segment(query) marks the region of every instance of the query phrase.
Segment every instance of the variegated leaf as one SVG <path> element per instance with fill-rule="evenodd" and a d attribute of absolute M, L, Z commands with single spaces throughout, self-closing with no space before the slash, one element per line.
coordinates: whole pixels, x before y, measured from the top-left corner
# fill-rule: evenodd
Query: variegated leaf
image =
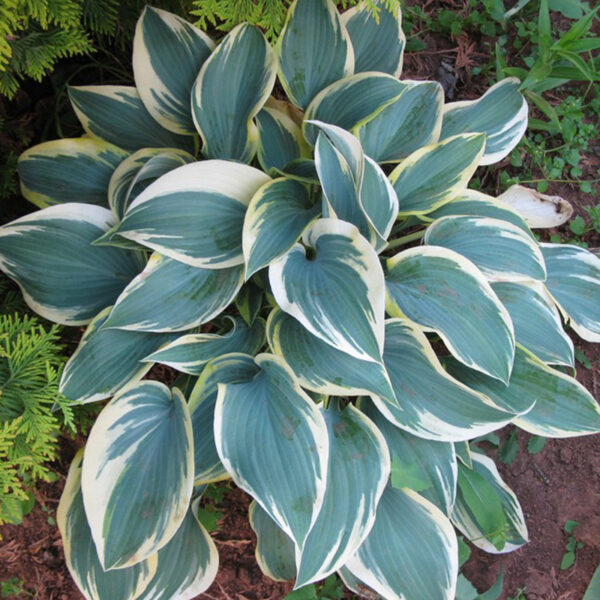
<path fill-rule="evenodd" d="M 436 506 L 409 488 L 396 489 L 388 485 L 378 505 L 376 520 L 371 532 L 354 557 L 349 560 L 346 567 L 354 576 L 388 600 L 405 600 L 409 598 L 433 598 L 443 600 L 453 600 L 458 572 L 458 543 L 452 524 Z"/>
<path fill-rule="evenodd" d="M 489 553 L 506 553 L 517 549 L 528 542 L 528 534 L 522 509 L 516 496 L 502 479 L 493 461 L 479 452 L 472 452 L 473 470 L 459 464 L 458 492 L 452 516 L 452 521 L 471 543 Z M 482 504 L 485 511 L 475 510 L 474 498 Z"/>
<path fill-rule="evenodd" d="M 494 218 L 471 216 L 448 216 L 439 218 L 428 227 L 424 239 L 426 244 L 450 249 L 472 261 L 490 281 L 545 281 L 546 271 L 543 257 L 537 241 L 517 226 Z"/>
<path fill-rule="evenodd" d="M 272 351 L 283 358 L 292 369 L 302 386 L 309 390 L 323 394 L 343 396 L 355 396 L 363 394 L 373 394 L 387 399 L 391 403 L 395 402 L 395 396 L 385 369 L 381 363 L 358 359 L 333 347 L 311 333 L 298 321 L 276 307 L 270 315 L 267 324 L 267 335 Z"/>
<path fill-rule="evenodd" d="M 35 145 L 21 154 L 18 161 L 18 168 L 21 192 L 26 199 L 41 208 L 51 205 L 75 202 L 106 206 L 110 178 L 119 164 L 128 156 L 128 152 L 107 142 L 91 138 L 65 138 Z"/>
<path fill-rule="evenodd" d="M 342 566 L 354 555 L 369 533 L 375 521 L 377 505 L 385 488 L 390 472 L 390 458 L 384 438 L 371 420 L 349 403 L 344 409 L 340 400 L 333 399 L 326 410 L 322 405 L 320 409 L 326 424 L 329 443 L 329 461 L 325 494 L 322 507 L 301 551 L 297 553 L 298 573 L 295 586 L 297 588 L 326 577 Z"/>
<path fill-rule="evenodd" d="M 315 521 L 323 503 L 327 473 L 328 448 L 326 423 L 310 398 L 301 389 L 283 359 L 263 353 L 254 359 L 260 371 L 251 381 L 235 384 L 220 384 L 215 411 L 215 442 L 221 461 L 237 485 L 253 496 L 262 507 L 293 540 L 301 550 L 307 535 Z"/>
<path fill-rule="evenodd" d="M 190 396 L 189 405 L 192 421 L 194 440 L 195 484 L 208 483 L 229 478 L 229 474 L 223 466 L 219 457 L 215 443 L 214 422 L 214 416 L 219 384 L 232 384 L 250 382 L 260 371 L 252 356 L 239 353 L 230 353 L 211 360 L 205 367 L 197 381 Z"/>
<path fill-rule="evenodd" d="M 373 401 L 384 416 L 397 426 L 416 436 L 436 441 L 458 441 L 472 438 L 500 428 L 509 422 L 515 415 L 497 406 L 484 395 L 471 389 L 446 373 L 423 332 L 413 324 L 403 319 L 391 319 L 386 322 L 386 336 L 384 354 L 384 364 L 392 384 L 396 399 L 392 401 L 385 397 L 371 394 Z"/>
<path fill-rule="evenodd" d="M 69 359 L 62 373 L 59 389 L 62 394 L 74 403 L 88 403 L 105 399 L 137 383 L 151 367 L 152 363 L 142 361 L 147 355 L 174 338 L 174 334 L 154 333 L 108 329 L 102 327 L 113 307 L 107 307 L 94 318 L 85 331 L 76 350 Z"/>
<path fill-rule="evenodd" d="M 528 107 L 525 99 L 519 90 L 521 83 L 518 78 L 507 78 L 495 84 L 478 100 L 454 102 L 445 105 L 442 129 L 440 139 L 444 140 L 457 134 L 481 132 L 486 135 L 485 151 L 478 164 L 484 165 L 494 164 L 509 154 L 517 145 L 526 130 L 528 121 Z"/>
<path fill-rule="evenodd" d="M 190 92 L 200 69 L 215 47 L 214 41 L 201 30 L 175 14 L 147 5 L 137 22 L 134 39 L 132 64 L 136 86 L 144 105 L 152 117 L 165 128 L 178 134 L 188 135 L 196 132 L 191 113 Z"/>
<path fill-rule="evenodd" d="M 310 222 L 318 217 L 320 206 L 312 202 L 309 191 L 305 185 L 291 179 L 277 178 L 261 187 L 252 198 L 245 216 L 242 237 L 242 243 L 246 266 L 246 280 L 255 273 L 289 250 L 297 241 Z"/>
<path fill-rule="evenodd" d="M 399 78 L 402 71 L 404 48 L 407 41 L 401 25 L 401 13 L 399 5 L 390 11 L 382 2 L 375 15 L 364 3 L 345 11 L 342 15 L 342 21 L 345 25 L 353 45 L 355 60 L 355 73 L 364 72 L 384 72 Z"/>
<path fill-rule="evenodd" d="M 184 520 L 192 494 L 194 473 L 194 457 L 191 419 L 185 399 L 177 388 L 170 390 L 164 384 L 153 381 L 144 381 L 112 400 L 101 412 L 90 432 L 85 451 L 82 470 L 82 488 L 84 505 L 100 561 L 106 570 L 127 567 L 138 563 L 159 551 L 172 539 Z"/>
<path fill-rule="evenodd" d="M 277 62 L 274 52 L 259 29 L 243 23 L 229 32 L 202 67 L 192 90 L 192 116 L 203 141 L 203 154 L 208 158 L 229 159 L 249 163 L 257 152 L 258 132 L 253 120 L 271 93 L 276 76 Z"/>
<path fill-rule="evenodd" d="M 157 556 L 155 555 L 129 568 L 105 571 L 100 563 L 85 512 L 81 490 L 81 466 L 84 450 L 80 450 L 72 461 L 58 507 L 56 518 L 58 527 L 61 534 L 66 563 L 73 580 L 86 600 L 137 600 L 152 580 L 157 569 Z"/>
<path fill-rule="evenodd" d="M 551 196 L 540 193 L 534 189 L 519 185 L 512 185 L 498 199 L 509 205 L 522 216 L 531 228 L 554 228 L 566 223 L 571 217 L 573 213 L 573 208 L 569 202 L 558 196 Z"/>
<path fill-rule="evenodd" d="M 243 281 L 243 269 L 242 265 L 221 269 L 209 269 L 192 266 L 154 252 L 141 274 L 133 279 L 117 299 L 111 312 L 103 327 L 143 331 L 166 332 L 187 330 L 209 321 L 220 314 L 233 300 L 241 288 Z"/>
<path fill-rule="evenodd" d="M 254 356 L 264 344 L 265 338 L 265 323 L 263 319 L 256 319 L 250 327 L 240 318 L 227 315 L 223 318 L 229 323 L 230 327 L 225 333 L 195 333 L 184 335 L 167 344 L 143 359 L 146 362 L 156 362 L 164 364 L 179 371 L 193 375 L 200 375 L 208 361 L 223 355 L 238 352 Z"/>
<path fill-rule="evenodd" d="M 194 136 L 177 134 L 162 127 L 150 114 L 144 105 L 136 88 L 131 86 L 110 85 L 69 86 L 69 98 L 77 116 L 87 134 L 114 144 L 129 151 L 152 147 L 179 148 L 195 154 L 196 141 Z"/>
<path fill-rule="evenodd" d="M 477 167 L 485 145 L 485 137 L 480 134 L 464 134 L 450 138 L 438 143 L 423 147 L 415 151 L 398 165 L 390 175 L 390 179 L 398 197 L 400 215 L 422 215 L 433 211 L 449 201 L 466 187 Z"/>
<path fill-rule="evenodd" d="M 309 226 L 302 236 L 303 243 L 311 249 L 312 255 L 308 255 L 305 247 L 297 244 L 285 255 L 270 265 L 269 275 L 272 290 L 279 307 L 298 320 L 312 333 L 337 349 L 363 360 L 380 361 L 383 347 L 384 321 L 384 285 L 383 272 L 375 251 L 353 225 L 336 219 L 320 219 Z"/>
<path fill-rule="evenodd" d="M 317 93 L 330 84 L 353 73 L 354 65 L 354 52 L 350 38 L 333 2 L 329 0 L 295 0 L 289 10 L 285 24 L 278 39 L 276 48 L 279 58 L 279 78 L 283 87 L 291 101 L 304 110 Z"/>
<path fill-rule="evenodd" d="M 252 197 L 259 188 L 271 179 L 257 169 L 239 163 L 217 160 L 208 160 L 184 166 L 169 172 L 144 190 L 130 205 L 117 231 L 124 237 L 142 244 L 176 260 L 197 267 L 219 269 L 240 265 L 244 262 L 242 250 L 242 231 L 245 213 Z"/>
<path fill-rule="evenodd" d="M 515 329 L 515 337 L 518 342 L 543 361 L 552 364 L 574 365 L 574 350 L 573 343 L 563 328 L 559 312 L 543 284 L 539 283 L 504 283 L 492 283 L 492 288 L 509 313 Z"/>
<path fill-rule="evenodd" d="M 568 323 L 580 337 L 591 342 L 600 342 L 600 258 L 579 246 L 556 244 L 540 244 L 546 265 L 548 274 L 546 284 L 547 288 L 561 310 L 568 318 Z"/>
<path fill-rule="evenodd" d="M 15 220 L 0 228 L 0 269 L 9 277 L 17 282 L 29 307 L 44 318 L 66 325 L 80 325 L 89 323 L 100 310 L 113 302 L 127 283 L 143 268 L 143 257 L 137 253 L 113 247 L 92 245 L 93 241 L 108 230 L 114 223 L 114 216 L 105 208 L 88 204 L 68 203 L 53 206 L 34 212 Z"/>
<path fill-rule="evenodd" d="M 505 382 L 509 381 L 514 355 L 514 331 L 510 316 L 478 269 L 469 260 L 450 250 L 431 246 L 407 249 L 387 261 L 387 312 L 393 316 L 407 317 L 427 330 L 437 332 L 453 355 L 464 364 Z"/>

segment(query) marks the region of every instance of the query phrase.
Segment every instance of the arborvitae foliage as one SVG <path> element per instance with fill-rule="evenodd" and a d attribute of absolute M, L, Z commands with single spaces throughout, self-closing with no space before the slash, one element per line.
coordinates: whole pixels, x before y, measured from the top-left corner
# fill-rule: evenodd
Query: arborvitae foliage
<path fill-rule="evenodd" d="M 262 28 L 268 38 L 272 41 L 276 38 L 283 26 L 288 9 L 292 2 L 291 0 L 193 0 L 194 9 L 190 13 L 197 18 L 196 24 L 204 29 L 214 27 L 223 31 L 228 31 L 238 24 L 245 21 Z M 400 6 L 400 0 L 363 0 L 376 17 L 382 7 L 392 10 Z M 335 0 L 336 4 L 344 9 L 359 2 L 359 0 Z"/>
<path fill-rule="evenodd" d="M 52 473 L 47 463 L 57 457 L 59 432 L 64 425 L 75 432 L 73 413 L 66 400 L 57 393 L 60 374 L 65 362 L 59 338 L 60 326 L 54 325 L 45 328 L 36 317 L 15 313 L 0 315 L 0 524 L 7 520 L 18 520 L 20 503 L 27 499 L 30 485 L 37 480 L 49 480 Z M 14 301 L 9 291 L 1 309 L 10 308 Z"/>

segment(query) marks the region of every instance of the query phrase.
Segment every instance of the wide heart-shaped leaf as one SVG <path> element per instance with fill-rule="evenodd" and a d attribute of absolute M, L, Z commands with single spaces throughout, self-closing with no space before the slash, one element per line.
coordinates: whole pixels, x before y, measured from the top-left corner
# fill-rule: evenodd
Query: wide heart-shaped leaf
<path fill-rule="evenodd" d="M 490 397 L 495 403 L 507 410 L 513 410 L 517 416 L 513 421 L 520 427 L 533 434 L 559 438 L 591 434 L 600 431 L 600 407 L 588 391 L 572 377 L 549 367 L 536 357 L 518 345 L 517 347 L 513 372 L 507 386 L 466 368 L 456 363 L 449 363 L 449 368 L 454 375 L 466 384 Z"/>
<path fill-rule="evenodd" d="M 280 358 L 262 353 L 254 359 L 261 371 L 246 383 L 220 385 L 215 412 L 215 442 L 221 461 L 237 485 L 252 496 L 301 549 L 323 503 L 327 473 L 328 448 L 326 424 L 313 402 L 299 387 L 289 367 Z"/>
<path fill-rule="evenodd" d="M 409 488 L 396 489 L 388 484 L 378 505 L 376 520 L 371 532 L 354 557 L 345 565 L 351 573 L 383 597 L 390 600 L 404 600 L 408 598 L 434 598 L 442 600 L 453 600 L 458 572 L 458 545 L 455 532 L 449 520 L 436 506 Z"/>
<path fill-rule="evenodd" d="M 184 166 L 169 172 L 144 190 L 130 205 L 117 231 L 121 235 L 181 262 L 197 267 L 221 269 L 242 264 L 244 260 L 242 250 L 242 231 L 245 213 L 252 197 L 259 188 L 271 179 L 257 169 L 239 163 L 217 160 L 208 160 Z"/>
<path fill-rule="evenodd" d="M 383 360 L 396 397 L 392 400 L 384 396 L 371 395 L 377 407 L 392 423 L 416 436 L 439 441 L 456 441 L 470 439 L 497 429 L 510 422 L 514 415 L 503 410 L 483 395 L 471 389 L 446 373 L 423 332 L 413 324 L 403 319 L 391 319 L 386 322 L 386 336 Z"/>
<path fill-rule="evenodd" d="M 192 266 L 154 252 L 141 274 L 133 279 L 117 299 L 111 312 L 103 327 L 143 331 L 165 332 L 187 330 L 209 321 L 220 314 L 233 300 L 241 288 L 243 281 L 243 269 L 242 265 L 221 269 L 208 269 Z"/>
<path fill-rule="evenodd" d="M 600 342 L 600 270 L 600 258 L 580 247 L 571 245 L 551 244 L 540 244 L 548 273 L 546 284 L 548 290 L 563 312 L 568 318 L 569 324 L 581 338 L 591 342 Z"/>
<path fill-rule="evenodd" d="M 469 260 L 450 250 L 431 246 L 407 249 L 387 261 L 387 311 L 393 316 L 406 317 L 430 331 L 436 331 L 454 356 L 464 364 L 505 382 L 509 380 L 514 354 L 514 332 L 510 316 L 478 269 Z"/>
<path fill-rule="evenodd" d="M 211 38 L 201 30 L 175 14 L 147 5 L 137 22 L 134 39 L 132 65 L 137 90 L 144 105 L 152 117 L 166 129 L 183 135 L 196 133 L 191 114 L 190 91 L 201 67 L 209 56 L 215 46 Z"/>
<path fill-rule="evenodd" d="M 152 333 L 102 328 L 113 307 L 109 306 L 98 314 L 88 326 L 81 339 L 77 348 L 68 361 L 61 376 L 59 392 L 74 403 L 87 403 L 105 399 L 139 381 L 151 367 L 153 363 L 142 361 L 146 356 L 175 337 L 173 333 Z"/>
<path fill-rule="evenodd" d="M 345 25 L 352 42 L 355 60 L 354 73 L 370 71 L 383 72 L 398 78 L 402 70 L 404 49 L 406 40 L 401 23 L 401 11 L 399 5 L 390 11 L 386 6 L 379 6 L 376 16 L 366 4 L 362 4 L 345 11 L 342 15 L 342 21 Z"/>
<path fill-rule="evenodd" d="M 391 459 L 391 480 L 393 487 L 409 487 L 440 508 L 446 515 L 450 514 L 456 497 L 457 475 L 457 458 L 455 453 L 454 444 L 423 439 L 405 432 L 383 416 L 372 401 L 367 398 L 360 398 L 359 409 L 371 419 L 385 439 Z"/>
<path fill-rule="evenodd" d="M 179 148 L 195 154 L 196 136 L 176 134 L 164 128 L 153 118 L 144 105 L 136 88 L 131 86 L 110 85 L 69 86 L 69 98 L 76 114 L 85 132 L 91 136 L 104 140 L 131 151 L 152 147 Z"/>
<path fill-rule="evenodd" d="M 58 527 L 61 534 L 66 562 L 70 573 L 80 591 L 87 600 L 136 600 L 141 595 L 155 575 L 157 568 L 157 556 L 153 555 L 146 560 L 128 568 L 108 571 L 104 571 L 98 557 L 84 508 L 81 486 L 81 466 L 84 450 L 80 450 L 72 461 L 58 507 L 56 517 Z"/>
<path fill-rule="evenodd" d="M 524 283 L 499 282 L 492 284 L 492 288 L 509 313 L 515 329 L 515 340 L 546 363 L 574 366 L 574 351 L 573 342 L 563 328 L 559 312 L 543 284 L 534 282 Z"/>
<path fill-rule="evenodd" d="M 68 203 L 53 206 L 34 212 L 15 220 L 0 228 L 0 269 L 9 277 L 17 282 L 29 307 L 44 318 L 65 325 L 80 325 L 89 323 L 100 310 L 114 301 L 126 285 L 143 268 L 143 259 L 140 254 L 114 247 L 92 245 L 93 241 L 108 230 L 114 223 L 114 217 L 110 211 L 104 208 L 88 204 Z"/>
<path fill-rule="evenodd" d="M 229 478 L 229 474 L 222 465 L 215 443 L 214 416 L 219 384 L 242 383 L 251 381 L 259 372 L 259 368 L 254 361 L 253 357 L 245 354 L 237 353 L 231 353 L 211 360 L 205 367 L 197 381 L 190 396 L 189 405 L 192 421 L 194 440 L 195 484 L 208 483 Z"/>
<path fill-rule="evenodd" d="M 219 563 L 219 556 L 214 541 L 199 520 L 197 515 L 200 498 L 192 502 L 180 527 L 168 543 L 157 554 L 158 564 L 156 573 L 138 600 L 159 600 L 170 598 L 181 600 L 191 600 L 206 591 L 214 580 L 217 574 Z"/>
<path fill-rule="evenodd" d="M 454 102 L 445 105 L 442 129 L 440 139 L 444 140 L 458 134 L 470 132 L 480 132 L 486 134 L 485 151 L 478 164 L 485 165 L 494 164 L 507 156 L 518 143 L 526 130 L 528 119 L 528 107 L 525 99 L 519 90 L 522 81 L 516 78 L 508 78 L 494 84 L 479 100 Z"/>
<path fill-rule="evenodd" d="M 350 38 L 335 6 L 331 0 L 295 0 L 289 10 L 285 24 L 278 39 L 276 48 L 279 58 L 279 79 L 290 100 L 304 110 L 317 93 L 330 84 L 353 73 L 354 65 L 354 53 Z"/>
<path fill-rule="evenodd" d="M 516 496 L 502 479 L 493 461 L 479 452 L 473 452 L 472 457 L 472 470 L 459 464 L 458 492 L 452 516 L 452 522 L 465 536 L 473 544 L 489 553 L 506 553 L 517 549 L 528 542 L 528 534 L 522 509 Z"/>
<path fill-rule="evenodd" d="M 438 143 L 423 147 L 415 151 L 398 165 L 390 175 L 390 179 L 398 196 L 400 215 L 424 215 L 448 202 L 467 186 L 477 167 L 485 145 L 485 137 L 480 134 L 464 134 L 450 138 Z"/>
<path fill-rule="evenodd" d="M 493 281 L 545 281 L 546 271 L 543 257 L 537 241 L 517 226 L 494 218 L 471 216 L 447 216 L 434 221 L 427 229 L 424 239 L 426 244 L 448 248 L 471 260 L 487 278 Z"/>
<path fill-rule="evenodd" d="M 21 154 L 17 166 L 20 179 L 20 191 L 25 198 L 40 208 L 55 204 L 74 202 L 106 206 L 109 182 L 114 170 L 129 155 L 127 151 L 102 140 L 87 138 L 65 138 L 35 145 Z"/>
<path fill-rule="evenodd" d="M 320 210 L 318 203 L 311 202 L 310 193 L 306 186 L 294 180 L 283 178 L 279 178 L 269 182 L 260 188 L 250 202 L 244 221 L 242 242 L 246 266 L 246 279 L 289 250 L 296 242 L 310 222 L 318 217 Z"/>
<path fill-rule="evenodd" d="M 319 515 L 307 537 L 301 552 L 297 554 L 298 573 L 295 586 L 297 588 L 326 577 L 342 566 L 355 553 L 367 536 L 375 521 L 377 505 L 385 488 L 390 472 L 390 459 L 386 444 L 380 432 L 371 421 L 351 404 L 343 408 L 339 400 L 332 400 L 327 409 L 321 406 L 321 413 L 326 423 L 329 442 L 329 461 L 325 495 Z"/>
<path fill-rule="evenodd" d="M 146 362 L 159 362 L 189 375 L 200 375 L 208 361 L 223 355 L 235 352 L 247 354 L 254 356 L 264 344 L 265 338 L 265 323 L 263 319 L 256 319 L 251 326 L 247 325 L 243 319 L 226 315 L 224 318 L 230 327 L 225 333 L 194 333 L 184 335 L 167 344 L 143 359 Z"/>
<path fill-rule="evenodd" d="M 277 60 L 275 54 L 259 29 L 243 23 L 229 32 L 202 67 L 192 90 L 192 115 L 203 142 L 204 157 L 228 159 L 249 163 L 257 152 L 258 132 L 253 119 L 270 95 L 276 78 Z"/>
<path fill-rule="evenodd" d="M 372 394 L 386 398 L 390 403 L 395 402 L 395 396 L 385 369 L 381 363 L 358 359 L 333 347 L 311 333 L 297 320 L 276 307 L 270 314 L 267 324 L 267 337 L 272 351 L 283 358 L 292 369 L 302 386 L 309 390 L 323 394 L 343 396 L 355 396 L 363 394 Z"/>
<path fill-rule="evenodd" d="M 100 561 L 106 570 L 131 566 L 153 555 L 168 543 L 183 523 L 192 493 L 194 476 L 194 461 L 191 419 L 185 399 L 177 388 L 170 390 L 164 384 L 153 381 L 144 381 L 112 400 L 101 412 L 91 430 L 86 446 L 82 470 L 82 486 L 84 505 Z"/>
<path fill-rule="evenodd" d="M 269 275 L 272 290 L 279 307 L 298 320 L 312 333 L 337 349 L 363 360 L 380 361 L 383 347 L 384 319 L 384 289 L 383 272 L 374 249 L 353 225 L 336 219 L 320 219 L 309 226 L 302 236 L 302 242 L 312 250 L 308 256 L 305 247 L 297 244 L 285 255 L 270 265 Z"/>

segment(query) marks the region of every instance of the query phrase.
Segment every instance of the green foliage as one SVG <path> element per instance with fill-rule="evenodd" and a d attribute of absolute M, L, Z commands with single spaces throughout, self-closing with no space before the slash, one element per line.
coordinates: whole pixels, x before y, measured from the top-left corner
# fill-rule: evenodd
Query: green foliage
<path fill-rule="evenodd" d="M 15 577 L 0 582 L 0 598 L 21 597 L 25 595 L 30 596 L 31 594 L 27 592 L 24 586 L 24 581 L 19 579 Z"/>
<path fill-rule="evenodd" d="M 312 584 L 294 591 L 285 596 L 283 600 L 341 600 L 344 596 L 344 589 L 342 581 L 334 574 L 328 577 L 322 584 L 318 585 Z"/>
<path fill-rule="evenodd" d="M 565 552 L 562 557 L 560 566 L 561 570 L 567 570 L 574 565 L 576 558 L 576 550 L 583 548 L 584 544 L 582 542 L 578 542 L 572 534 L 579 523 L 573 520 L 566 520 L 564 527 L 565 532 L 569 534 L 567 543 L 565 547 Z"/>

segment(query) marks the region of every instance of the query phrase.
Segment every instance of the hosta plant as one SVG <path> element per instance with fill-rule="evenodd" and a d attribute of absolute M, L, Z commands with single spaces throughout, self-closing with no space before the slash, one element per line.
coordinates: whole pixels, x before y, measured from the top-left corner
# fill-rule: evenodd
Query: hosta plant
<path fill-rule="evenodd" d="M 587 340 L 600 341 L 600 259 L 578 247 L 538 243 L 529 226 L 528 204 L 521 199 L 518 212 L 505 202 L 467 188 L 475 168 L 502 160 L 527 129 L 527 106 L 514 79 L 502 80 L 477 100 L 446 104 L 439 83 L 400 79 L 404 43 L 399 14 L 382 9 L 377 19 L 361 5 L 340 15 L 330 0 L 295 0 L 274 48 L 257 28 L 240 24 L 217 44 L 199 29 L 164 11 L 146 8 L 137 25 L 133 56 L 134 86 L 91 86 L 71 88 L 71 101 L 86 135 L 39 144 L 22 155 L 19 164 L 23 195 L 41 209 L 0 229 L 0 267 L 19 284 L 29 305 L 47 320 L 87 328 L 62 377 L 60 391 L 75 404 L 108 400 L 71 468 L 58 513 L 68 567 L 86 599 L 190 599 L 207 588 L 217 573 L 218 553 L 195 511 L 205 484 L 229 478 L 253 497 L 249 517 L 258 539 L 257 561 L 267 575 L 302 587 L 336 572 L 357 593 L 392 599 L 454 599 L 458 574 L 457 528 L 473 544 L 491 552 L 508 552 L 528 542 L 523 511 L 491 460 L 468 442 L 511 423 L 533 434 L 559 438 L 599 432 L 600 412 L 592 396 L 565 371 L 574 364 L 573 347 L 563 322 Z M 155 362 L 184 373 L 180 387 L 142 379 Z"/>

